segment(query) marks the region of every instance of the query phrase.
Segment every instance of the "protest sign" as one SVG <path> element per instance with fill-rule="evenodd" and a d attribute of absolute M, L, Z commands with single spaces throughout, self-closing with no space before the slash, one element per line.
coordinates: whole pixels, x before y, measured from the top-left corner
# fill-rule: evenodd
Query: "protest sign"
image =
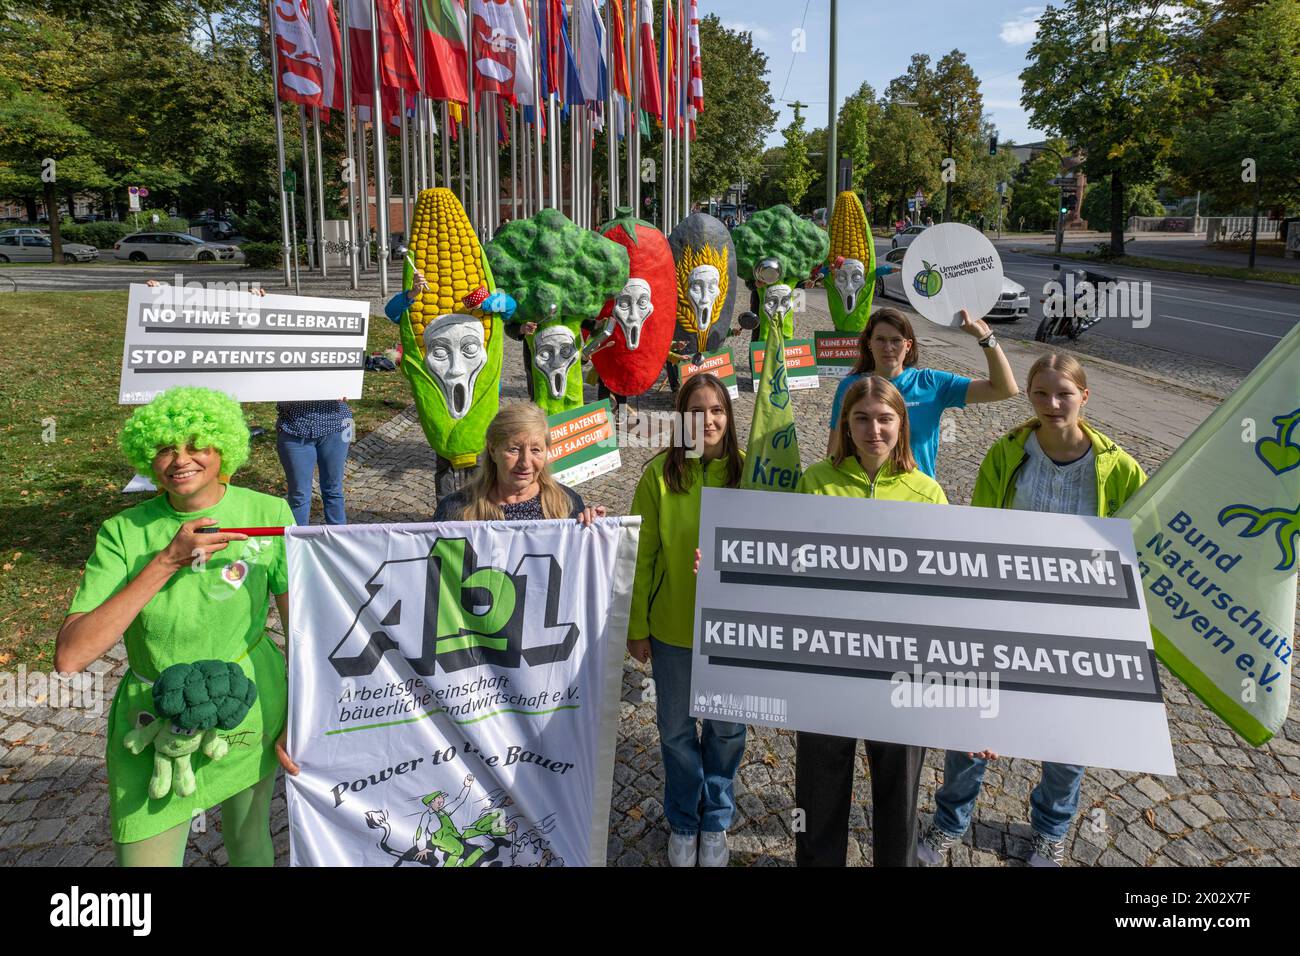
<path fill-rule="evenodd" d="M 847 377 L 860 356 L 859 335 L 846 335 L 842 332 L 822 330 L 815 332 L 815 356 L 818 375 L 836 379 Z"/>
<path fill-rule="evenodd" d="M 609 400 L 603 400 L 548 417 L 551 446 L 547 457 L 554 476 L 558 481 L 571 486 L 617 469 L 621 466 L 620 452 L 614 436 Z"/>
<path fill-rule="evenodd" d="M 120 404 L 145 404 L 165 389 L 180 385 L 205 387 L 224 392 L 243 402 L 360 398 L 370 309 L 366 302 L 285 295 L 257 296 L 236 288 L 223 289 L 220 283 L 149 286 L 131 284 L 119 392 Z"/>
<path fill-rule="evenodd" d="M 760 492 L 705 488 L 703 494 L 691 699 L 693 716 L 963 751 L 992 750 L 1002 755 L 1164 774 L 1174 774 L 1173 757 L 1128 524 L 1119 520 L 812 495 L 786 496 L 777 508 Z"/>
<path fill-rule="evenodd" d="M 803 339 L 786 341 L 784 346 L 786 387 L 792 390 L 819 387 L 818 368 L 814 352 L 813 340 Z M 752 373 L 752 389 L 757 393 L 763 369 L 765 350 L 765 344 L 754 343 L 750 345 Z"/>
<path fill-rule="evenodd" d="M 600 519 L 587 529 L 572 521 L 500 522 L 300 527 L 287 529 L 291 634 L 288 748 L 302 772 L 286 780 L 293 865 L 604 866 L 622 669 L 640 519 Z"/>
<path fill-rule="evenodd" d="M 719 378 L 727 388 L 731 398 L 737 398 L 739 393 L 732 351 L 728 348 L 706 354 L 702 362 L 698 366 L 688 361 L 679 364 L 680 379 L 683 384 L 691 377 L 702 372 L 708 372 Z"/>
<path fill-rule="evenodd" d="M 741 480 L 741 487 L 788 492 L 795 491 L 803 472 L 793 412 L 786 359 L 787 351 L 782 321 L 768 322 L 764 342 L 765 348 L 770 350 L 775 358 L 757 373 L 755 405 L 746 451 L 745 467 Z M 751 345 L 751 363 L 755 360 Z"/>
<path fill-rule="evenodd" d="M 984 234 L 972 227 L 956 223 L 944 223 L 926 228 L 909 245 L 902 263 L 902 284 L 911 306 L 927 319 L 939 325 L 956 327 L 961 324 L 958 312 L 964 307 L 973 319 L 983 319 L 997 302 L 1002 291 L 1003 267 L 997 250 Z"/>
<path fill-rule="evenodd" d="M 1156 652 L 1167 667 L 1246 740 L 1258 746 L 1280 731 L 1289 707 L 1297 586 L 1297 537 L 1300 533 L 1300 404 L 1296 384 L 1300 379 L 1300 328 L 1295 327 L 1117 514 L 1131 519 Z"/>

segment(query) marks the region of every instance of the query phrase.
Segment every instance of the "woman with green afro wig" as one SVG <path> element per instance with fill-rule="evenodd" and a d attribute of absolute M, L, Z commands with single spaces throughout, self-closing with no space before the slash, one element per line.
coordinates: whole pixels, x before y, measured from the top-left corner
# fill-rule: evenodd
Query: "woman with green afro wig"
<path fill-rule="evenodd" d="M 249 457 L 249 432 L 238 403 L 219 392 L 198 388 L 173 388 L 136 410 L 121 429 L 120 445 L 132 467 L 151 476 L 162 493 L 102 523 L 81 582 L 56 640 L 55 670 L 80 672 L 124 639 L 129 667 L 110 708 L 106 746 L 111 833 L 120 866 L 179 866 L 183 862 L 192 816 L 221 805 L 223 838 L 232 865 L 273 865 L 269 812 L 277 764 L 297 773 L 283 746 L 287 698 L 286 658 L 264 632 L 272 595 L 288 634 L 287 570 L 283 537 L 257 538 L 234 532 L 203 533 L 202 528 L 292 526 L 292 515 L 285 500 L 228 484 L 229 478 Z M 241 685 L 247 713 L 231 713 L 205 732 L 201 749 L 188 747 L 189 733 L 158 702 L 158 690 L 168 685 L 163 672 L 174 674 L 198 668 L 219 673 L 221 687 Z M 174 786 L 160 786 L 156 760 L 185 757 L 183 773 Z M 145 747 L 141 727 L 166 736 L 163 749 Z"/>

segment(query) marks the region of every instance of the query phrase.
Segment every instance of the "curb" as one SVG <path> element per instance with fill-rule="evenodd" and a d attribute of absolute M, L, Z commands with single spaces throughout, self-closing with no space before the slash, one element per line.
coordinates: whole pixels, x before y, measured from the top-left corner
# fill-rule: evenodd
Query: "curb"
<path fill-rule="evenodd" d="M 1208 275 L 1171 269 L 1164 269 L 1148 266 L 1134 266 L 1097 260 L 1093 264 L 1099 267 L 1111 266 L 1138 271 L 1147 271 L 1189 277 L 1187 278 L 1239 283 L 1293 291 L 1300 289 L 1300 284 L 1294 284 L 1262 279 L 1244 279 L 1233 277 Z M 1013 253 L 1066 262 L 1090 262 L 1051 252 L 1042 252 L 1020 247 L 1014 247 L 1006 251 Z M 1193 262 L 1191 260 L 1161 259 L 1151 256 L 1143 257 L 1171 263 Z"/>

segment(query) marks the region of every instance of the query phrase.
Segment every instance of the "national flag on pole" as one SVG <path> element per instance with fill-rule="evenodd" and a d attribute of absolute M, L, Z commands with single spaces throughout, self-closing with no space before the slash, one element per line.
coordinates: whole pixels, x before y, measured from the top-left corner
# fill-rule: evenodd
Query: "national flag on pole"
<path fill-rule="evenodd" d="M 468 103 L 467 80 L 466 13 L 462 0 L 423 0 L 421 5 L 425 23 L 422 31 L 424 47 L 424 65 L 423 90 L 431 99 Z"/>
<path fill-rule="evenodd" d="M 704 109 L 704 96 L 702 72 L 702 52 L 699 29 L 699 16 L 697 0 L 690 0 L 689 16 L 690 20 L 688 39 L 690 49 L 689 88 L 690 109 L 689 114 L 691 139 L 695 139 L 695 121 Z"/>
<path fill-rule="evenodd" d="M 763 367 L 756 396 L 741 488 L 776 491 L 794 491 L 802 471 L 784 352 L 785 342 L 782 321 L 769 321 L 764 347 Z"/>
<path fill-rule="evenodd" d="M 1115 513 L 1131 520 L 1155 651 L 1167 667 L 1248 742 L 1259 747 L 1281 729 L 1288 715 L 1297 590 L 1297 546 L 1300 542 L 1300 366 L 1300 328 L 1294 327 L 1224 402 L 1209 416 L 1145 485 Z"/>
<path fill-rule="evenodd" d="M 307 0 L 282 0 L 272 5 L 276 48 L 279 66 L 277 81 L 277 94 L 281 100 L 308 106 L 321 106 L 324 80 L 321 57 L 310 21 Z"/>
<path fill-rule="evenodd" d="M 381 78 L 386 85 L 412 92 L 419 91 L 419 83 L 411 44 L 401 6 L 401 0 L 375 0 L 379 23 Z"/>
<path fill-rule="evenodd" d="M 538 71 L 542 86 L 542 96 L 545 101 L 553 94 L 562 96 L 564 83 L 563 54 L 563 42 L 561 38 L 561 26 L 564 21 L 562 0 L 541 0 L 540 29 L 539 43 L 543 60 L 543 68 Z"/>
<path fill-rule="evenodd" d="M 579 72 L 583 101 L 589 104 L 603 104 L 608 82 L 608 73 L 605 55 L 605 34 L 604 25 L 594 0 L 578 0 L 578 43 L 580 54 Z"/>
<path fill-rule="evenodd" d="M 348 17 L 346 41 L 348 45 L 351 77 L 352 105 L 368 107 L 372 103 L 373 80 L 372 47 L 372 26 L 370 4 L 367 0 L 355 0 L 348 4 Z"/>
<path fill-rule="evenodd" d="M 328 121 L 328 110 L 344 108 L 343 93 L 341 38 L 338 22 L 332 4 L 327 0 L 314 0 L 314 31 L 321 62 L 322 80 L 322 95 L 321 100 L 322 118 Z"/>
<path fill-rule="evenodd" d="M 569 34 L 567 18 L 562 16 L 560 20 L 560 34 L 562 41 L 562 51 L 564 74 L 561 102 L 566 106 L 566 114 L 568 105 L 581 105 L 584 101 L 582 85 L 578 71 Z"/>
<path fill-rule="evenodd" d="M 661 119 L 663 115 L 663 100 L 660 81 L 659 63 L 653 33 L 653 7 L 652 0 L 639 0 L 639 34 L 641 93 L 640 108 L 652 117 Z"/>
<path fill-rule="evenodd" d="M 616 93 L 625 98 L 631 98 L 631 87 L 626 45 L 626 28 L 622 0 L 606 0 L 612 7 L 612 36 L 614 87 Z"/>
<path fill-rule="evenodd" d="M 475 91 L 496 93 L 514 102 L 531 102 L 533 95 L 532 84 L 531 47 L 527 14 L 522 0 L 473 0 L 472 32 L 474 40 L 474 55 L 476 74 Z"/>
<path fill-rule="evenodd" d="M 672 0 L 665 0 L 665 13 L 666 41 L 663 55 L 667 64 L 668 78 L 668 87 L 665 104 L 665 124 L 675 133 L 679 130 L 681 115 L 681 93 L 678 75 L 678 61 L 679 37 L 677 27 L 677 18 L 673 9 Z"/>

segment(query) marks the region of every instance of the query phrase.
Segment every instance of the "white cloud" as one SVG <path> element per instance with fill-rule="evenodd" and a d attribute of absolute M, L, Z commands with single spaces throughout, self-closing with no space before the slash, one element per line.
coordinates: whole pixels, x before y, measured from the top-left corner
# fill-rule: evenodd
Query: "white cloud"
<path fill-rule="evenodd" d="M 1010 45 L 1020 45 L 1029 43 L 1033 41 L 1038 31 L 1038 17 L 1044 12 L 1038 7 L 1027 7 L 1022 9 L 1021 16 L 1006 21 L 1002 24 L 999 36 L 1002 41 Z"/>
<path fill-rule="evenodd" d="M 771 31 L 760 25 L 738 21 L 723 21 L 722 26 L 730 30 L 742 32 L 748 32 L 752 34 L 755 41 L 760 43 L 770 41 L 772 37 Z"/>

